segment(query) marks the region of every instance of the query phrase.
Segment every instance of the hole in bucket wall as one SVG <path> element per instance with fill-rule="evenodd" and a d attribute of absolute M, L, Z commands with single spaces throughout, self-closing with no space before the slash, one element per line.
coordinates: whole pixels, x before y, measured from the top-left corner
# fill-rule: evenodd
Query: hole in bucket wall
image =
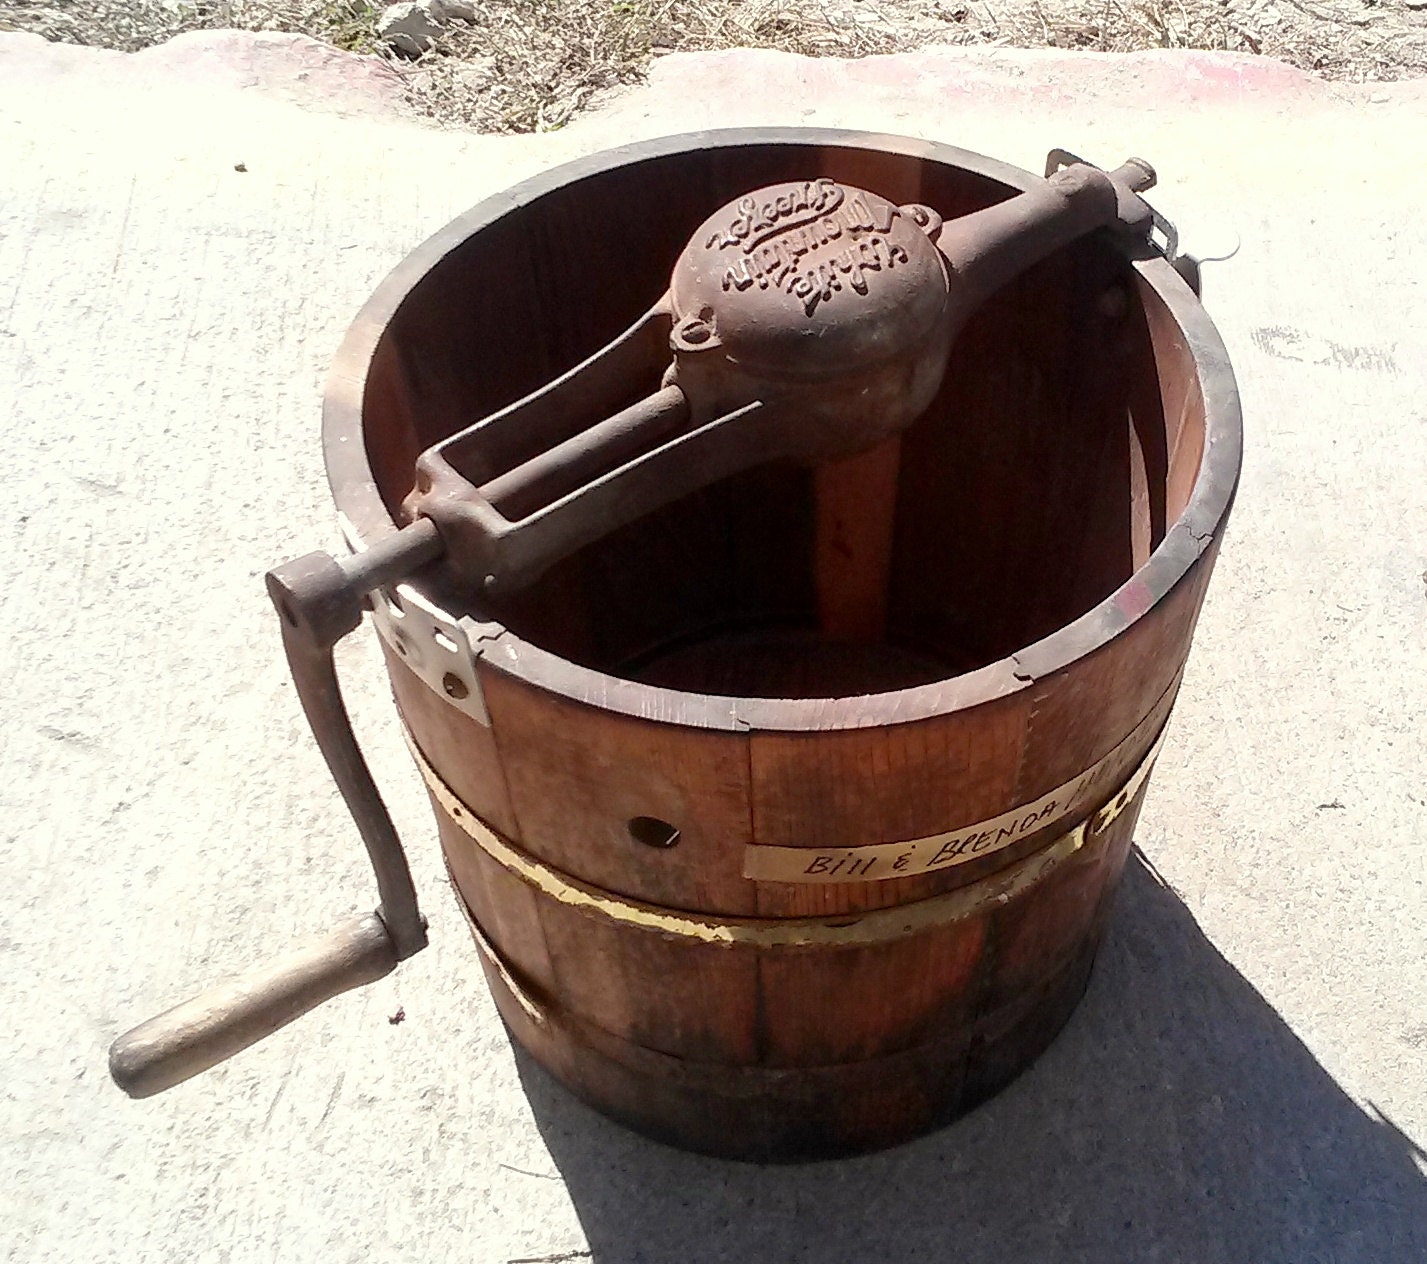
<path fill-rule="evenodd" d="M 635 841 L 651 848 L 666 849 L 675 846 L 680 838 L 680 830 L 675 826 L 659 818 L 647 816 L 637 816 L 629 820 L 628 827 L 629 834 Z"/>

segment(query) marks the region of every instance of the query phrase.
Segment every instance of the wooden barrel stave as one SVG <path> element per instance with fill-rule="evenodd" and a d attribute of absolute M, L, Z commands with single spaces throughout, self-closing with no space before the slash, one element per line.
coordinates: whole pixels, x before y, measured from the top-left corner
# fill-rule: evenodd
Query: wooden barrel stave
<path fill-rule="evenodd" d="M 994 1008 L 966 1020 L 962 1004 L 947 1006 L 946 1018 L 917 1043 L 856 1061 L 773 1067 L 745 1064 L 701 1063 L 669 1056 L 557 1011 L 537 1022 L 512 993 L 504 976 L 487 967 L 487 978 L 502 1016 L 517 1039 L 541 1064 L 596 1109 L 661 1141 L 721 1156 L 759 1161 L 823 1158 L 879 1149 L 946 1123 L 1006 1085 L 1051 1043 L 1083 994 L 1099 938 L 1080 939 L 1068 961 Z"/>
<path fill-rule="evenodd" d="M 920 935 L 880 945 L 828 950 L 728 947 L 694 944 L 601 920 L 536 894 L 494 862 L 435 804 L 458 892 L 502 971 L 488 971 L 504 1018 L 537 1059 L 601 1109 L 653 1135 L 712 1152 L 747 1158 L 809 1156 L 871 1149 L 934 1126 L 998 1088 L 1047 1044 L 1079 998 L 1132 837 L 1142 788 L 1130 808 L 1073 856 L 1004 905 Z"/>

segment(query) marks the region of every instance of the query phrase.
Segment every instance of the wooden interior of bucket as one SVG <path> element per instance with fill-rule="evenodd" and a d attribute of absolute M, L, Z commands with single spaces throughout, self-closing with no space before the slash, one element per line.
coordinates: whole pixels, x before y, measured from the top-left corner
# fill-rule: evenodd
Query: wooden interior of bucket
<path fill-rule="evenodd" d="M 780 697 L 852 696 L 924 684 L 994 662 L 1070 623 L 1113 592 L 1148 558 L 1193 491 L 1204 440 L 1204 415 L 1192 358 L 1170 316 L 1110 238 L 1090 237 L 1027 272 L 984 307 L 959 336 L 937 401 L 910 431 L 863 456 L 817 470 L 769 466 L 726 480 L 612 534 L 553 568 L 532 589 L 484 611 L 525 639 L 582 666 L 641 681 L 704 693 Z M 419 281 L 391 319 L 367 374 L 363 410 L 369 461 L 386 504 L 396 519 L 419 451 L 552 379 L 616 335 L 659 296 L 687 237 L 712 210 L 762 184 L 827 175 L 898 201 L 928 203 L 950 218 L 1013 195 L 1010 187 L 957 167 L 881 151 L 782 145 L 685 152 L 611 170 L 558 188 L 468 238 Z M 631 381 L 630 401 L 658 385 Z"/>

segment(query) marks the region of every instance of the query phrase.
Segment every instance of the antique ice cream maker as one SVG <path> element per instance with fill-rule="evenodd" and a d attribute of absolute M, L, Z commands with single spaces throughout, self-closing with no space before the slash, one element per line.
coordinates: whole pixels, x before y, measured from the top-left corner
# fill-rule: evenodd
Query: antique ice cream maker
<path fill-rule="evenodd" d="M 328 474 L 349 552 L 306 556 L 267 575 L 299 697 L 372 861 L 380 903 L 313 945 L 149 1020 L 114 1043 L 110 1068 L 132 1096 L 155 1094 L 216 1064 L 335 994 L 384 975 L 427 942 L 405 855 L 348 723 L 332 647 L 372 614 L 413 758 L 431 796 L 447 863 L 495 1001 L 514 1038 L 574 1092 L 632 1127 L 689 1148 L 759 1160 L 831 1155 L 885 1146 L 953 1117 L 1010 1080 L 1052 1040 L 1082 994 L 1178 684 L 1238 476 L 1241 420 L 1230 366 L 1168 225 L 1142 198 L 1155 173 L 1137 158 L 1109 172 L 1055 150 L 1043 178 L 939 143 L 790 128 L 686 135 L 603 154 L 541 176 L 468 212 L 401 263 L 354 322 L 333 368 L 322 423 Z"/>

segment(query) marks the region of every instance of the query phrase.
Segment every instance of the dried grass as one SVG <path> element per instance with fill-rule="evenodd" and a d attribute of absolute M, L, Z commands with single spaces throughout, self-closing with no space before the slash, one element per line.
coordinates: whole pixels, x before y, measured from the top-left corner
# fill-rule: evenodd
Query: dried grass
<path fill-rule="evenodd" d="M 1159 48 L 1218 49 L 1268 55 L 1336 79 L 1388 79 L 1427 73 L 1427 11 L 1418 0 L 822 0 L 482 0 L 475 22 L 452 21 L 434 47 L 417 60 L 402 58 L 383 46 L 374 31 L 383 5 L 362 0 L 126 0 L 120 3 L 69 0 L 0 0 L 0 29 L 32 30 L 52 39 L 129 50 L 150 46 L 183 31 L 222 28 L 303 32 L 351 51 L 387 55 L 405 78 L 414 108 L 445 124 L 502 132 L 542 131 L 562 126 L 599 91 L 640 79 L 652 58 L 663 52 L 747 47 L 780 49 L 815 56 L 855 57 L 939 44 L 982 44 L 1119 51 Z"/>
<path fill-rule="evenodd" d="M 894 32 L 834 22 L 824 11 L 796 0 L 732 0 L 720 5 L 691 0 L 593 0 L 489 0 L 479 22 L 451 32 L 440 48 L 412 65 L 410 73 L 416 99 L 428 113 L 492 131 L 540 131 L 561 126 L 596 92 L 641 78 L 650 60 L 661 52 L 747 47 L 780 49 L 818 56 L 854 57 L 893 51 L 900 46 Z"/>
<path fill-rule="evenodd" d="M 0 28 L 35 32 L 52 40 L 135 52 L 187 31 L 210 29 L 270 30 L 305 33 L 351 51 L 376 53 L 382 50 L 374 28 L 382 8 L 357 0 L 191 0 L 34 0 L 30 3 L 0 0 Z"/>

